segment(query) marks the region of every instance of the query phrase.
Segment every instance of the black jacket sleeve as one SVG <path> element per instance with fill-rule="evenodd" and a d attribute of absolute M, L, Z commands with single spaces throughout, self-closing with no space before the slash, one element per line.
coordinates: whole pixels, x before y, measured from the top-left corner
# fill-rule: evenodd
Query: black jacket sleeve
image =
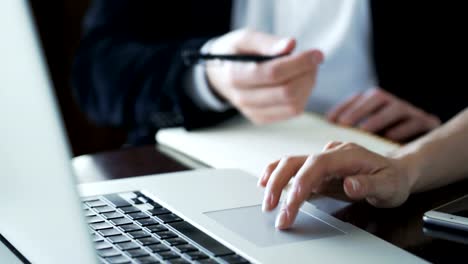
<path fill-rule="evenodd" d="M 210 38 L 224 33 L 229 30 L 230 1 L 210 1 L 209 5 L 219 8 L 217 13 L 197 7 L 196 1 L 170 1 L 96 0 L 90 8 L 84 22 L 84 35 L 75 59 L 72 75 L 72 81 L 75 95 L 79 104 L 91 119 L 101 124 L 153 131 L 159 128 L 182 125 L 189 129 L 210 125 L 224 119 L 233 114 L 232 110 L 224 113 L 209 112 L 199 109 L 184 92 L 182 78 L 188 67 L 183 62 L 180 52 L 186 49 L 198 49 Z"/>

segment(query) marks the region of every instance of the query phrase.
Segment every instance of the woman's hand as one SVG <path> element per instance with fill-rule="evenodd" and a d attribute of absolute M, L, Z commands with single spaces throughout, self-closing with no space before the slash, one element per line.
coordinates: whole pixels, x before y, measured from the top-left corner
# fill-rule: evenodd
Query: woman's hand
<path fill-rule="evenodd" d="M 283 190 L 294 175 L 293 182 L 276 220 L 276 228 L 285 229 L 292 225 L 303 202 L 308 199 L 311 193 L 318 192 L 331 180 L 338 178 L 343 180 L 344 191 L 349 198 L 357 200 L 365 199 L 371 204 L 378 207 L 394 207 L 403 203 L 409 195 L 413 181 L 410 177 L 408 167 L 403 164 L 404 162 L 399 160 L 385 157 L 370 151 L 358 145 L 351 143 L 332 142 L 327 145 L 320 155 L 287 157 L 268 165 L 262 177 L 259 181 L 259 185 L 265 187 L 263 210 L 270 211 L 277 207 Z"/>

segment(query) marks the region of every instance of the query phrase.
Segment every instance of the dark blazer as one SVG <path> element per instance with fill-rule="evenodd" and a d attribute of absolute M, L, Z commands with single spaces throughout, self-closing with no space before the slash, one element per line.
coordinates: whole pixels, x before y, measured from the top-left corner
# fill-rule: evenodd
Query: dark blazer
<path fill-rule="evenodd" d="M 147 143 L 154 140 L 154 134 L 158 128 L 183 125 L 187 130 L 211 125 L 235 114 L 235 110 L 219 113 L 204 111 L 198 108 L 184 92 L 181 79 L 187 68 L 181 59 L 181 51 L 188 48 L 200 48 L 208 39 L 230 31 L 231 1 L 224 0 L 184 1 L 175 0 L 167 1 L 95 0 L 85 17 L 83 38 L 74 63 L 72 83 L 77 100 L 88 116 L 98 123 L 129 128 L 131 143 Z M 464 96 L 465 83 L 463 70 L 467 67 L 457 65 L 466 61 L 466 42 L 461 42 L 463 32 L 464 12 L 458 3 L 443 4 L 437 1 L 385 1 L 371 0 L 374 60 L 379 83 L 381 87 L 421 108 L 446 120 L 468 105 L 468 97 Z"/>

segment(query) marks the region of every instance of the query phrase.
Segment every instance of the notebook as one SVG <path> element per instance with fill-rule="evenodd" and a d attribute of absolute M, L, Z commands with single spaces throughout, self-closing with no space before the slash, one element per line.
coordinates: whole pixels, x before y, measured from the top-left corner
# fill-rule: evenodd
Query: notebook
<path fill-rule="evenodd" d="M 329 141 L 336 140 L 344 142 L 354 142 L 366 147 L 375 152 L 383 154 L 398 148 L 398 144 L 389 141 L 353 128 L 343 127 L 330 123 L 317 114 L 306 113 L 298 117 L 288 120 L 271 124 L 258 126 L 251 123 L 244 118 L 239 116 L 212 127 L 187 132 L 184 128 L 174 128 L 162 129 L 156 135 L 159 150 L 192 168 L 208 167 L 219 168 L 234 168 L 241 169 L 259 177 L 266 165 L 285 156 L 296 155 L 307 155 L 321 152 L 323 148 Z"/>

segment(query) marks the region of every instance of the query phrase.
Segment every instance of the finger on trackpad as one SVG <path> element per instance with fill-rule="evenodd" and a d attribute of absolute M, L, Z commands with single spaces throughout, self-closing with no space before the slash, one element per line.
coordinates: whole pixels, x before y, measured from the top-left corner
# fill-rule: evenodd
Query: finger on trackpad
<path fill-rule="evenodd" d="M 260 247 L 276 246 L 276 245 L 301 241 L 311 240 L 340 235 L 345 233 L 308 213 L 301 210 L 298 215 L 294 224 L 291 228 L 285 231 L 280 231 L 275 228 L 274 224 L 278 209 L 272 212 L 267 213 L 261 212 L 261 205 L 215 211 L 204 213 L 209 217 L 216 221 L 228 229 L 238 234 L 244 238 Z"/>

